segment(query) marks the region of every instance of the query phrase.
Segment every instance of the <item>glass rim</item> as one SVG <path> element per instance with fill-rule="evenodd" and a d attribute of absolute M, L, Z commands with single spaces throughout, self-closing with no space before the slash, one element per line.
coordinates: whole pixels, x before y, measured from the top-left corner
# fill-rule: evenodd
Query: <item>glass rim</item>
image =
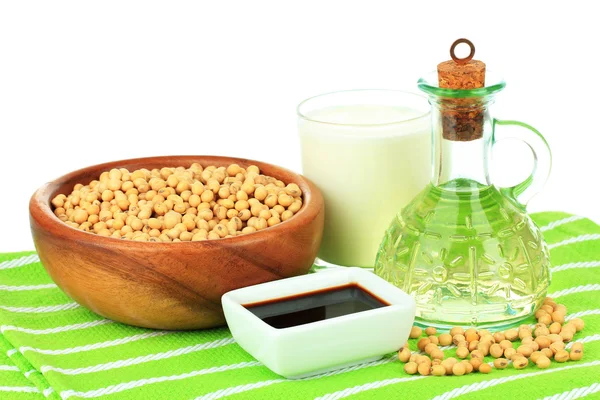
<path fill-rule="evenodd" d="M 439 97 L 454 98 L 462 98 L 485 97 L 500 91 L 505 88 L 506 84 L 503 78 L 496 75 L 491 71 L 486 71 L 486 83 L 483 87 L 471 89 L 458 89 L 440 88 L 437 79 L 437 71 L 433 71 L 418 80 L 417 84 L 418 88 L 429 95 L 434 95 Z M 487 83 L 489 77 L 490 79 L 492 83 Z"/>
<path fill-rule="evenodd" d="M 307 103 L 318 98 L 324 97 L 337 94 L 347 93 L 370 92 L 393 93 L 413 96 L 427 102 L 427 97 L 417 92 L 411 92 L 407 90 L 395 89 L 351 89 L 347 90 L 342 90 L 323 93 L 307 98 L 299 103 L 295 110 L 298 117 L 306 121 L 322 124 L 344 127 L 380 127 L 404 124 L 421 119 L 425 117 L 429 117 L 431 110 L 429 109 L 418 116 L 401 120 L 388 122 L 363 124 L 359 123 L 340 123 L 321 120 L 308 117 L 306 114 L 301 112 L 301 107 Z"/>

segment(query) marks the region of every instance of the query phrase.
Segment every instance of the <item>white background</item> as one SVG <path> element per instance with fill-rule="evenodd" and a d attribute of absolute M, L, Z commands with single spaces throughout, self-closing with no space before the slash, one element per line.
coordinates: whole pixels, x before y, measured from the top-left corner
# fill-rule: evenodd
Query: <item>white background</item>
<path fill-rule="evenodd" d="M 477 46 L 476 58 L 485 61 L 489 69 L 503 74 L 508 86 L 498 97 L 493 116 L 526 121 L 544 133 L 554 152 L 554 169 L 545 190 L 529 204 L 530 211 L 561 210 L 589 217 L 600 222 L 597 192 L 600 133 L 598 118 L 600 111 L 600 26 L 594 2 L 504 1 L 495 3 L 480 1 L 387 1 L 189 1 L 53 1 L 33 2 L 19 0 L 0 3 L 0 121 L 2 189 L 0 193 L 0 251 L 33 250 L 28 221 L 28 200 L 32 193 L 44 183 L 70 171 L 101 162 L 144 156 L 176 154 L 208 154 L 238 156 L 271 162 L 300 172 L 295 106 L 303 99 L 323 92 L 361 88 L 416 89 L 416 79 L 447 58 L 451 41 L 465 36 Z M 532 156 L 517 142 L 502 146 L 501 158 L 496 160 L 498 181 L 514 183 L 528 174 Z"/>

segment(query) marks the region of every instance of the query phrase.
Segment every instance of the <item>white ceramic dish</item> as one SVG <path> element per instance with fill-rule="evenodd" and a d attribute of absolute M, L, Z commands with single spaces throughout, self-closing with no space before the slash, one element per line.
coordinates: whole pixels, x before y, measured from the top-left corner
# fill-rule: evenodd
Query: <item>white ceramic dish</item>
<path fill-rule="evenodd" d="M 222 304 L 226 319 L 233 336 L 240 346 L 275 373 L 291 379 L 300 378 L 379 359 L 386 354 L 398 350 L 407 340 L 414 321 L 415 303 L 411 296 L 371 272 L 358 268 L 337 268 L 330 270 L 266 283 L 234 290 L 223 295 Z M 383 307 L 281 329 L 272 327 L 242 305 L 281 298 L 324 289 L 346 285 L 355 283 L 389 304 Z"/>

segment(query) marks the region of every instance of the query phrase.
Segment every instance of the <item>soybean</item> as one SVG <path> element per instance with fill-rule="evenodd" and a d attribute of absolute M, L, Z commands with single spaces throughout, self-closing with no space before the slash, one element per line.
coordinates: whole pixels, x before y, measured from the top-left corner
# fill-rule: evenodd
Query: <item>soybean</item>
<path fill-rule="evenodd" d="M 54 214 L 63 222 L 75 228 L 100 235 L 121 239 L 144 241 L 152 239 L 169 242 L 226 238 L 255 232 L 279 224 L 292 218 L 301 208 L 303 203 L 303 192 L 295 182 L 287 184 L 275 178 L 261 174 L 257 165 L 244 169 L 235 163 L 225 167 L 208 166 L 204 167 L 194 162 L 190 167 L 170 167 L 151 169 L 139 169 L 131 172 L 124 168 L 105 171 L 98 178 L 85 185 L 81 182 L 75 185 L 70 195 L 58 194 L 51 201 Z M 204 229 L 206 233 L 198 234 L 197 229 Z M 259 218 L 251 223 L 253 215 Z M 222 222 L 224 227 L 217 227 Z"/>

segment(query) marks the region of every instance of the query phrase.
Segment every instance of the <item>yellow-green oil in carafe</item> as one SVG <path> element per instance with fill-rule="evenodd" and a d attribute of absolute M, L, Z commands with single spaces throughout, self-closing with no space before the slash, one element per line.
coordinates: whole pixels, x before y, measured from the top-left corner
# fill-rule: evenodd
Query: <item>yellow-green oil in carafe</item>
<path fill-rule="evenodd" d="M 548 250 L 539 229 L 518 203 L 492 185 L 486 186 L 468 179 L 456 179 L 439 186 L 429 185 L 392 220 L 379 249 L 375 267 L 375 272 L 414 297 L 417 304 L 416 321 L 440 327 L 455 325 L 497 326 L 511 324 L 530 315 L 540 304 L 544 297 L 549 283 L 548 263 L 549 259 Z"/>

